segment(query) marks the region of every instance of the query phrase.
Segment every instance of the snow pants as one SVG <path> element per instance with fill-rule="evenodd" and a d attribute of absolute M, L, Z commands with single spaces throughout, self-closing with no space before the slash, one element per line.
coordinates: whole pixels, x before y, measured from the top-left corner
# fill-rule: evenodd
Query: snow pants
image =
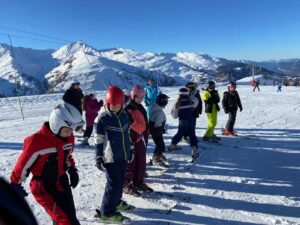
<path fill-rule="evenodd" d="M 257 87 L 258 91 L 260 91 L 260 90 L 259 86 L 254 86 L 253 93 Z"/>
<path fill-rule="evenodd" d="M 228 112 L 229 117 L 227 122 L 226 125 L 225 129 L 227 129 L 229 131 L 233 131 L 234 125 L 236 120 L 237 110 L 232 110 Z"/>
<path fill-rule="evenodd" d="M 30 188 L 31 192 L 38 203 L 45 209 L 47 213 L 51 218 L 57 225 L 80 225 L 79 221 L 77 220 L 75 208 L 72 193 L 70 186 L 69 186 L 68 176 L 65 173 L 64 182 L 62 183 L 68 184 L 62 186 L 61 190 L 58 190 L 55 182 L 44 181 L 40 178 L 33 177 L 30 183 Z"/>
<path fill-rule="evenodd" d="M 165 145 L 163 137 L 163 133 L 160 131 L 159 131 L 156 129 L 150 124 L 149 129 L 151 136 L 155 145 L 154 154 L 154 155 L 161 156 L 165 150 Z"/>
<path fill-rule="evenodd" d="M 101 208 L 101 214 L 103 214 L 107 216 L 111 216 L 112 215 L 116 212 L 116 208 L 121 202 L 125 178 L 125 174 L 127 165 L 127 161 L 120 161 L 118 162 L 110 163 L 106 163 L 105 167 L 106 169 L 106 176 L 107 182 L 105 187 L 105 191 L 103 196 Z"/>
<path fill-rule="evenodd" d="M 176 134 L 172 139 L 172 144 L 175 145 L 181 141 L 182 137 L 186 134 L 190 139 L 190 145 L 191 147 L 196 146 L 198 146 L 198 143 L 197 138 L 195 134 L 195 124 L 193 118 L 186 120 L 179 120 L 179 124 L 177 133 Z"/>
<path fill-rule="evenodd" d="M 217 119 L 218 111 L 216 109 L 216 105 L 213 105 L 212 113 L 207 113 L 208 122 L 208 126 L 206 130 L 206 132 L 204 136 L 207 137 L 213 137 L 214 133 L 214 129 L 215 129 L 217 123 Z"/>
<path fill-rule="evenodd" d="M 134 158 L 132 162 L 128 163 L 126 171 L 125 179 L 125 183 L 128 183 L 132 181 L 134 185 L 142 184 L 144 183 L 144 179 L 146 170 L 146 146 L 142 137 L 138 139 L 138 141 L 134 143 Z"/>

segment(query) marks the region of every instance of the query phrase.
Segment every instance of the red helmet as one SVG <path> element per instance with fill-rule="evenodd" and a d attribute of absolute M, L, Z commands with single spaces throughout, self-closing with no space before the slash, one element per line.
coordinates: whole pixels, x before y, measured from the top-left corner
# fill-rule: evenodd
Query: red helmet
<path fill-rule="evenodd" d="M 130 95 L 130 97 L 133 101 L 135 97 L 136 96 L 143 98 L 145 95 L 145 91 L 143 87 L 139 85 L 135 85 L 131 90 Z"/>
<path fill-rule="evenodd" d="M 119 88 L 115 86 L 110 86 L 107 91 L 105 99 L 106 103 L 106 104 L 113 105 L 123 105 L 125 101 L 125 96 L 123 91 Z"/>

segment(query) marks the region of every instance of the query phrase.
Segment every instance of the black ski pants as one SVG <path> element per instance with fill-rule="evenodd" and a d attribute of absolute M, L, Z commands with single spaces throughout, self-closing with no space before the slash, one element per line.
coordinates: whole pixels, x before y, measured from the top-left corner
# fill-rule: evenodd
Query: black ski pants
<path fill-rule="evenodd" d="M 229 117 L 227 123 L 226 122 L 226 126 L 225 128 L 230 131 L 233 131 L 234 125 L 236 120 L 237 110 L 232 110 L 228 112 Z"/>
<path fill-rule="evenodd" d="M 154 128 L 150 126 L 150 131 L 153 141 L 155 145 L 154 155 L 161 156 L 162 154 L 165 150 L 165 145 L 163 137 L 163 133 L 161 131 Z"/>

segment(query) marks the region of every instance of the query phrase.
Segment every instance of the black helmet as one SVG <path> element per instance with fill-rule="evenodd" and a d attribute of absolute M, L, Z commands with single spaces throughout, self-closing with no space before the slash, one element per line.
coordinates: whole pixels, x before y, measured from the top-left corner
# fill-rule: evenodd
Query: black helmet
<path fill-rule="evenodd" d="M 185 88 L 180 88 L 179 91 L 179 96 L 184 97 L 185 97 L 189 96 L 189 92 L 188 88 L 187 88 L 183 87 Z"/>
<path fill-rule="evenodd" d="M 237 86 L 236 82 L 233 81 L 229 83 L 228 86 L 228 87 L 233 86 L 237 87 L 235 86 Z"/>
<path fill-rule="evenodd" d="M 163 94 L 159 94 L 157 97 L 156 102 L 159 106 L 163 106 L 167 105 L 168 101 L 168 97 L 169 98 L 167 95 Z"/>
<path fill-rule="evenodd" d="M 209 81 L 207 84 L 207 88 L 210 89 L 214 89 L 215 87 L 215 82 L 213 81 Z"/>
<path fill-rule="evenodd" d="M 197 84 L 196 82 L 189 82 L 184 86 L 187 88 L 192 89 L 196 89 L 198 85 Z"/>

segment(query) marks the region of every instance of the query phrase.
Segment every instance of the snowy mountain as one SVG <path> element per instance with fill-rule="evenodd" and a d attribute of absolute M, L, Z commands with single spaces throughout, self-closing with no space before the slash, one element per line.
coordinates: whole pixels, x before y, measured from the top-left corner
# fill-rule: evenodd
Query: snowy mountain
<path fill-rule="evenodd" d="M 0 44 L 0 96 L 9 95 L 15 95 L 17 90 L 21 95 L 27 95 L 43 93 L 47 90 L 47 82 L 45 79 L 45 74 L 49 72 L 52 68 L 57 66 L 58 62 L 51 56 L 53 50 L 35 50 L 27 48 L 17 47 L 12 48 L 9 46 L 4 44 Z"/>
<path fill-rule="evenodd" d="M 192 80 L 203 83 L 211 79 L 218 81 L 222 81 L 237 80 L 245 77 L 251 75 L 252 66 L 246 63 L 213 57 L 203 53 L 177 52 L 179 53 L 156 53 L 148 52 L 142 53 L 127 49 L 118 48 L 114 49 L 98 50 L 81 42 L 75 42 L 64 46 L 56 50 L 36 50 L 5 45 L 0 45 L 0 95 L 5 96 L 12 96 L 17 94 L 16 89 L 20 95 L 26 95 L 46 93 L 61 92 L 65 91 L 73 81 L 80 81 L 82 85 L 82 90 L 104 90 L 111 84 L 117 85 L 124 89 L 130 88 L 137 83 L 145 85 L 150 77 L 158 81 L 159 86 L 181 85 Z M 266 69 L 262 68 L 261 74 L 270 75 L 276 75 L 275 73 Z"/>
<path fill-rule="evenodd" d="M 221 136 L 221 129 L 225 126 L 228 116 L 222 108 L 218 115 L 218 122 L 215 133 L 221 137 L 221 144 L 215 144 L 202 141 L 202 137 L 206 131 L 207 118 L 204 112 L 197 120 L 196 133 L 199 140 L 199 149 L 201 156 L 195 164 L 191 164 L 191 147 L 185 143 L 179 143 L 183 150 L 164 153 L 170 164 L 168 171 L 156 170 L 153 166 L 147 165 L 148 178 L 144 181 L 157 192 L 147 197 L 139 198 L 124 194 L 123 199 L 137 208 L 133 212 L 123 213 L 132 219 L 131 225 L 201 225 L 295 225 L 300 224 L 300 165 L 300 121 L 299 88 L 293 87 L 283 87 L 281 94 L 276 92 L 276 87 L 270 86 L 261 86 L 261 92 L 253 92 L 251 86 L 247 85 L 237 85 L 243 106 L 243 112 L 238 112 L 235 129 L 240 136 L 236 137 Z M 22 120 L 18 108 L 18 98 L 0 98 L 0 175 L 8 180 L 23 146 L 23 139 L 39 129 L 43 122 L 47 120 L 52 108 L 61 102 L 62 93 L 28 96 L 24 97 L 23 106 L 25 120 Z M 90 140 L 91 147 L 81 147 L 82 134 L 75 133 L 76 139 L 75 149 L 73 154 L 80 179 L 78 186 L 72 190 L 78 219 L 82 225 L 92 225 L 100 224 L 95 217 L 95 208 L 99 208 L 102 200 L 106 182 L 105 174 L 95 167 L 95 157 L 94 142 Z M 166 147 L 170 145 L 172 137 L 176 134 L 178 126 L 178 119 L 174 119 L 171 115 L 171 110 L 176 101 L 178 94 L 178 87 L 163 87 L 162 91 L 172 97 L 164 110 L 167 117 L 168 130 L 164 137 Z M 31 193 L 26 199 L 30 206 L 40 225 L 52 225 L 53 223 L 42 207 L 36 201 Z M 152 158 L 155 147 L 150 137 L 147 149 L 147 163 Z M 27 192 L 30 192 L 30 184 L 31 176 L 22 183 Z M 104 99 L 105 91 L 100 91 L 96 93 L 98 99 Z M 226 90 L 228 86 L 217 86 L 220 95 Z"/>
<path fill-rule="evenodd" d="M 257 62 L 251 61 L 244 61 L 242 62 L 257 66 L 258 67 L 263 67 L 276 72 L 277 73 L 294 77 L 300 77 L 300 59 L 286 59 L 284 60 L 273 60 Z"/>
<path fill-rule="evenodd" d="M 61 92 L 68 88 L 71 83 L 76 80 L 80 81 L 83 89 L 87 90 L 91 89 L 96 90 L 105 90 L 111 83 L 125 89 L 131 88 L 135 83 L 146 84 L 149 77 L 155 78 L 153 73 L 145 69 L 114 60 L 103 56 L 101 52 L 81 42 L 77 42 L 66 46 L 64 46 L 53 53 L 53 57 L 59 61 L 59 65 L 52 70 L 45 76 L 48 81 L 49 87 L 48 92 Z M 159 79 L 159 85 L 163 86 L 177 84 L 174 78 L 170 76 L 166 76 L 165 74 L 159 74 L 158 81 Z"/>

